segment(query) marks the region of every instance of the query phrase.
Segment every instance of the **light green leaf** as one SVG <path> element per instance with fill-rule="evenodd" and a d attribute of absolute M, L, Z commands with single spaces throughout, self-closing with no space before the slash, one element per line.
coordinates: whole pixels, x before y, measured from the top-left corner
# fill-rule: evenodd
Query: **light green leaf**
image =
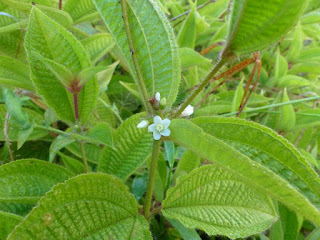
<path fill-rule="evenodd" d="M 202 65 L 206 66 L 210 66 L 212 65 L 211 60 L 204 57 L 197 52 L 190 48 L 181 48 L 180 51 L 181 63 L 181 67 L 183 68 L 187 68 Z"/>
<path fill-rule="evenodd" d="M 90 57 L 92 64 L 94 64 L 99 60 L 114 47 L 114 42 L 111 35 L 108 33 L 97 33 L 99 34 L 94 34 L 94 35 L 81 41 L 88 54 Z"/>
<path fill-rule="evenodd" d="M 196 35 L 196 3 L 194 3 L 191 1 L 189 1 L 190 3 L 191 10 L 184 22 L 178 34 L 177 40 L 180 48 L 184 47 L 188 47 L 189 48 L 194 49 L 195 45 Z"/>
<path fill-rule="evenodd" d="M 186 150 L 179 161 L 174 175 L 174 179 L 176 179 L 181 176 L 183 176 L 189 173 L 193 170 L 199 167 L 200 161 L 200 156 L 196 154 L 189 150 Z"/>
<path fill-rule="evenodd" d="M 294 60 L 297 62 L 305 62 L 316 61 L 320 61 L 320 47 L 316 48 L 310 48 L 302 50 L 302 51 L 298 59 Z"/>
<path fill-rule="evenodd" d="M 0 211 L 3 211 L 21 215 L 25 215 L 37 202 L 41 197 L 55 185 L 73 176 L 71 172 L 60 166 L 39 160 L 31 159 L 27 159 L 25 160 L 19 160 L 0 166 Z"/>
<path fill-rule="evenodd" d="M 276 56 L 276 61 L 274 71 L 274 75 L 276 83 L 281 77 L 282 77 L 286 75 L 288 70 L 288 63 L 286 59 L 281 55 L 279 48 L 278 49 Z"/>
<path fill-rule="evenodd" d="M 34 92 L 35 90 L 29 76 L 29 70 L 27 66 L 19 61 L 13 58 L 7 56 L 1 55 L 0 56 L 0 82 L 1 86 L 13 88 L 13 87 L 17 88 L 21 88 Z"/>
<path fill-rule="evenodd" d="M 137 126 L 142 119 L 146 117 L 146 113 L 141 113 L 133 116 L 124 121 L 114 133 L 114 148 L 106 147 L 103 151 L 101 157 L 99 161 L 99 165 L 98 169 L 99 171 L 108 173 L 116 176 L 123 180 L 125 180 L 148 158 L 151 153 L 152 146 L 153 140 L 152 134 L 148 132 L 146 128 L 144 129 L 138 129 Z"/>
<path fill-rule="evenodd" d="M 166 17 L 155 1 L 148 0 L 144 1 L 138 0 L 128 0 L 128 7 L 130 27 L 134 45 L 137 51 L 134 53 L 139 62 L 144 81 L 147 88 L 149 97 L 154 96 L 156 92 L 160 92 L 161 96 L 167 99 L 167 106 L 169 109 L 175 101 L 178 91 L 180 76 L 180 62 L 177 44 L 175 40 L 174 33 Z M 136 81 L 136 77 L 131 54 L 124 29 L 121 6 L 117 0 L 93 0 L 117 46 L 120 50 L 123 57 L 131 73 Z"/>
<path fill-rule="evenodd" d="M 59 118 L 68 122 L 75 122 L 73 101 L 71 95 L 60 83 L 46 66 L 33 55 L 33 52 L 37 52 L 42 56 L 64 66 L 68 69 L 75 75 L 79 73 L 84 68 L 90 67 L 90 60 L 84 48 L 78 40 L 69 32 L 64 28 L 46 16 L 38 9 L 34 7 L 31 11 L 29 25 L 25 41 L 25 46 L 28 53 L 28 58 L 30 65 L 32 81 L 36 87 L 38 92 L 52 109 L 53 108 Z M 98 97 L 98 87 L 96 78 L 86 84 L 82 89 L 79 95 L 79 113 L 81 122 L 85 122 L 91 112 L 94 108 Z"/>
<path fill-rule="evenodd" d="M 291 103 L 290 105 L 286 105 L 281 107 L 280 110 L 280 117 L 278 123 L 276 127 L 278 130 L 285 131 L 289 131 L 293 129 L 295 125 L 296 121 L 295 111 Z M 289 97 L 288 97 L 286 89 L 285 89 L 282 95 L 282 102 L 286 102 L 290 101 Z"/>
<path fill-rule="evenodd" d="M 304 24 L 310 24 L 319 23 L 320 21 L 320 12 L 319 10 L 317 11 L 311 12 L 301 17 L 301 23 Z"/>
<path fill-rule="evenodd" d="M 49 150 L 49 162 L 53 162 L 54 159 L 56 155 L 60 150 L 69 145 L 75 142 L 76 140 L 71 138 L 60 135 L 51 143 Z"/>
<path fill-rule="evenodd" d="M 78 160 L 61 153 L 62 152 L 58 152 L 58 154 L 60 157 L 65 167 L 69 170 L 75 174 L 79 174 L 84 173 L 84 167 L 82 163 Z"/>
<path fill-rule="evenodd" d="M 83 69 L 77 76 L 77 78 L 80 82 L 79 81 L 80 86 L 85 84 L 86 83 L 91 79 L 97 75 L 97 74 L 105 71 L 107 67 L 105 66 L 99 66 L 95 67 L 91 67 Z"/>
<path fill-rule="evenodd" d="M 196 230 L 185 228 L 179 221 L 171 219 L 168 219 L 168 220 L 172 226 L 173 225 L 175 229 L 177 229 L 183 238 L 183 239 L 188 240 L 201 240 L 201 239 Z"/>
<path fill-rule="evenodd" d="M 75 78 L 72 72 L 67 68 L 63 65 L 44 57 L 39 54 L 38 52 L 32 51 L 31 54 L 32 55 L 44 64 L 46 68 L 50 70 L 50 71 L 56 78 L 66 89 L 70 89 L 73 82 Z"/>
<path fill-rule="evenodd" d="M 17 141 L 17 149 L 19 150 L 22 146 L 28 139 L 31 135 L 34 129 L 34 127 L 32 123 L 27 129 L 22 129 L 19 133 Z"/>
<path fill-rule="evenodd" d="M 211 165 L 202 167 L 193 171 L 188 175 L 179 178 L 175 187 L 168 190 L 166 199 L 162 203 L 164 216 L 178 220 L 187 227 L 200 229 L 211 235 L 222 235 L 227 236 L 233 239 L 243 237 L 262 232 L 278 219 L 276 212 L 270 199 L 262 194 L 257 190 L 246 185 L 240 177 L 218 166 Z"/>
<path fill-rule="evenodd" d="M 138 89 L 136 84 L 134 83 L 128 83 L 120 81 L 119 82 L 120 84 L 134 96 L 138 99 L 141 100 L 141 96 Z"/>
<path fill-rule="evenodd" d="M 72 240 L 87 239 L 109 239 L 126 240 L 130 239 L 135 240 L 150 240 L 152 239 L 147 222 L 142 216 L 138 214 L 138 205 L 133 195 L 128 192 L 128 188 L 119 180 L 112 176 L 100 173 L 91 173 L 82 175 L 72 178 L 64 183 L 56 186 L 44 197 L 40 200 L 39 204 L 18 226 L 10 235 L 8 240 L 19 239 L 68 239 Z"/>
<path fill-rule="evenodd" d="M 242 79 L 239 84 L 237 88 L 234 93 L 235 93 L 233 97 L 231 108 L 231 112 L 234 112 L 238 110 L 240 106 L 242 97 L 243 97 L 244 92 L 243 87 L 243 79 Z"/>
<path fill-rule="evenodd" d="M 299 57 L 300 54 L 303 47 L 303 43 L 304 39 L 303 38 L 304 36 L 301 25 L 302 24 L 298 23 L 295 29 L 292 42 L 289 50 L 287 56 L 288 61 L 292 61 Z"/>
<path fill-rule="evenodd" d="M 14 23 L 1 27 L 0 28 L 0 33 L 2 33 L 0 34 L 13 32 L 24 28 L 27 26 L 28 22 L 27 20 L 21 20 L 21 21 Z"/>
<path fill-rule="evenodd" d="M 164 141 L 164 142 L 166 157 L 165 159 L 168 161 L 170 169 L 172 167 L 173 167 L 175 160 L 175 147 L 173 142 L 171 141 Z"/>
<path fill-rule="evenodd" d="M 103 71 L 97 74 L 98 79 L 98 83 L 100 91 L 100 93 L 106 91 L 113 75 L 116 67 L 118 66 L 119 62 L 116 62 L 106 67 L 106 70 Z"/>
<path fill-rule="evenodd" d="M 288 87 L 294 88 L 306 86 L 310 86 L 311 84 L 311 82 L 304 78 L 299 76 L 293 75 L 285 75 L 278 80 L 276 85 L 280 88 L 284 88 Z"/>
<path fill-rule="evenodd" d="M 310 233 L 310 235 L 305 239 L 308 240 L 318 240 L 320 237 L 320 228 L 318 228 L 316 229 Z"/>
<path fill-rule="evenodd" d="M 314 222 L 320 225 L 320 187 L 319 178 L 304 157 L 286 140 L 271 130 L 258 124 L 235 118 L 226 118 L 202 117 L 193 119 L 194 124 L 186 120 L 172 120 L 170 127 L 171 131 L 170 138 L 177 143 L 191 150 L 202 157 L 218 164 L 230 170 L 236 175 L 241 176 L 244 181 L 283 203 L 296 212 Z"/>
<path fill-rule="evenodd" d="M 17 215 L 0 211 L 0 239 L 6 239 L 7 237 L 10 233 L 15 227 L 17 225 L 21 222 L 22 218 L 22 217 Z"/>
<path fill-rule="evenodd" d="M 308 1 L 294 0 L 276 0 L 278 1 L 270 0 L 261 1 L 251 0 L 238 0 L 233 3 L 232 11 L 230 21 L 229 33 L 228 33 L 226 49 L 228 51 L 236 52 L 238 54 L 245 54 L 264 49 L 277 41 L 289 31 L 297 22 L 307 6 Z"/>
<path fill-rule="evenodd" d="M 96 9 L 92 1 L 90 0 L 67 0 L 64 6 L 63 5 L 63 10 L 69 13 L 75 23 L 80 23 L 84 17 L 96 13 Z"/>

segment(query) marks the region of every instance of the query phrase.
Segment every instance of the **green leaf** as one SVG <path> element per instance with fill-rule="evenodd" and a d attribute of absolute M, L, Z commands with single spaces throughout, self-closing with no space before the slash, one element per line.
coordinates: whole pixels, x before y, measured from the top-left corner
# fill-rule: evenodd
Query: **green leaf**
<path fill-rule="evenodd" d="M 301 215 L 320 225 L 320 187 L 319 178 L 304 157 L 286 140 L 271 130 L 258 124 L 235 118 L 228 118 L 200 117 L 193 120 L 194 124 L 186 120 L 172 120 L 170 127 L 171 133 L 170 137 L 178 144 L 191 150 L 202 157 L 218 164 L 230 170 L 236 175 L 241 176 L 244 181 L 281 202 Z"/>
<path fill-rule="evenodd" d="M 225 169 L 220 167 L 211 165 L 202 167 L 193 171 L 188 175 L 179 178 L 175 187 L 168 190 L 166 199 L 162 203 L 164 216 L 178 220 L 187 227 L 200 229 L 211 235 L 222 235 L 227 236 L 233 239 L 247 236 L 264 231 L 277 220 L 277 215 L 271 200 L 267 197 L 263 195 L 257 190 L 246 185 L 240 177 Z"/>
<path fill-rule="evenodd" d="M 105 70 L 97 74 L 98 79 L 98 83 L 100 91 L 100 93 L 105 92 L 107 89 L 113 75 L 116 67 L 118 66 L 119 62 L 116 62 L 112 64 L 108 66 L 107 66 Z"/>
<path fill-rule="evenodd" d="M 13 117 L 14 121 L 20 125 L 20 129 L 25 129 L 29 127 L 29 117 L 22 107 L 22 103 L 20 98 L 11 91 L 7 89 L 3 89 L 4 101 L 6 105 L 6 108 L 9 114 Z"/>
<path fill-rule="evenodd" d="M 290 87 L 293 88 L 308 86 L 312 85 L 311 84 L 311 82 L 304 78 L 299 76 L 293 75 L 286 75 L 282 77 L 277 81 L 277 87 L 282 88 Z"/>
<path fill-rule="evenodd" d="M 77 140 L 64 136 L 60 135 L 51 143 L 49 151 L 49 162 L 53 162 L 54 159 L 56 155 L 60 150 L 69 145 L 75 142 Z"/>
<path fill-rule="evenodd" d="M 28 58 L 30 65 L 32 81 L 36 87 L 38 92 L 46 102 L 56 113 L 59 118 L 67 122 L 74 122 L 75 120 L 73 103 L 71 94 L 55 79 L 55 75 L 32 53 L 37 52 L 42 56 L 64 66 L 76 75 L 84 68 L 90 67 L 90 59 L 81 43 L 69 32 L 64 28 L 46 16 L 38 9 L 35 7 L 31 10 L 29 25 L 25 41 L 25 46 L 28 53 Z M 94 108 L 98 97 L 98 87 L 96 78 L 86 84 L 82 89 L 79 95 L 79 113 L 81 122 L 85 122 L 91 112 Z"/>
<path fill-rule="evenodd" d="M 146 128 L 144 129 L 138 129 L 137 126 L 142 119 L 146 117 L 146 113 L 141 113 L 133 116 L 124 121 L 114 133 L 114 148 L 106 147 L 103 151 L 101 157 L 99 161 L 99 165 L 98 170 L 104 172 L 114 175 L 118 177 L 124 181 L 148 158 L 151 153 L 152 146 L 153 140 L 152 134 L 148 132 Z"/>
<path fill-rule="evenodd" d="M 173 167 L 175 160 L 175 147 L 173 142 L 171 141 L 164 141 L 165 150 L 166 156 L 166 160 L 168 161 L 170 169 L 172 167 Z"/>
<path fill-rule="evenodd" d="M 180 63 L 177 45 L 173 31 L 168 20 L 155 1 L 148 0 L 144 1 L 136 0 L 127 0 L 130 27 L 134 45 L 137 51 L 134 53 L 140 65 L 141 70 L 148 92 L 149 97 L 153 97 L 156 92 L 160 92 L 161 96 L 167 99 L 167 108 L 170 108 L 175 101 L 178 91 L 180 76 Z M 93 0 L 117 46 L 120 50 L 125 62 L 134 78 L 137 81 L 132 59 L 131 53 L 124 28 L 124 23 L 122 17 L 122 10 L 118 0 Z"/>
<path fill-rule="evenodd" d="M 95 64 L 99 60 L 108 52 L 114 47 L 114 42 L 111 35 L 108 33 L 97 33 L 99 34 L 94 34 L 94 35 L 81 41 L 88 54 L 90 57 L 92 64 Z"/>
<path fill-rule="evenodd" d="M 10 233 L 15 227 L 17 225 L 21 222 L 22 218 L 21 216 L 16 215 L 0 211 L 0 239 L 6 239 L 7 237 Z"/>
<path fill-rule="evenodd" d="M 311 12 L 309 13 L 303 16 L 302 15 L 301 22 L 303 24 L 310 24 L 319 23 L 320 21 L 320 11 L 318 10 L 319 11 Z"/>
<path fill-rule="evenodd" d="M 75 23 L 80 23 L 85 16 L 94 14 L 95 12 L 96 14 L 96 9 L 92 1 L 90 0 L 80 0 L 82 1 L 76 0 L 67 0 L 64 6 L 63 5 L 63 10 L 69 13 Z"/>
<path fill-rule="evenodd" d="M 72 240 L 85 239 L 115 239 L 150 240 L 152 239 L 147 222 L 142 216 L 138 214 L 138 206 L 134 197 L 128 192 L 128 188 L 119 180 L 112 176 L 100 173 L 91 173 L 82 175 L 72 178 L 64 183 L 56 186 L 41 199 L 38 206 L 27 216 L 9 236 L 7 240 L 20 239 L 68 239 Z"/>
<path fill-rule="evenodd" d="M 226 49 L 228 51 L 236 52 L 238 54 L 245 54 L 254 52 L 265 48 L 276 42 L 290 30 L 298 21 L 307 6 L 308 1 L 294 0 L 266 0 L 262 2 L 254 0 L 238 0 L 233 3 L 232 11 L 230 21 L 229 33 L 228 33 Z"/>
<path fill-rule="evenodd" d="M 136 84 L 134 83 L 128 83 L 120 81 L 119 82 L 120 84 L 134 96 L 138 99 L 141 100 L 141 96 L 138 89 Z"/>
<path fill-rule="evenodd" d="M 75 174 L 79 174 L 84 173 L 84 167 L 82 163 L 78 160 L 61 153 L 62 152 L 58 152 L 58 154 L 60 157 L 65 167 L 69 170 Z"/>
<path fill-rule="evenodd" d="M 41 197 L 55 185 L 60 182 L 62 182 L 74 175 L 71 172 L 60 166 L 39 160 L 31 159 L 27 159 L 25 160 L 19 160 L 0 166 L 0 211 L 4 211 L 21 215 L 25 215 L 37 202 Z"/>
<path fill-rule="evenodd" d="M 306 240 L 318 240 L 320 237 L 320 228 L 318 228 L 316 229 L 310 233 L 308 237 L 307 236 Z"/>
<path fill-rule="evenodd" d="M 19 61 L 13 58 L 7 56 L 1 55 L 0 56 L 0 82 L 1 86 L 13 88 L 13 87 L 17 88 L 21 88 L 34 92 L 35 90 L 29 76 L 29 70 L 27 66 Z"/>
<path fill-rule="evenodd" d="M 281 77 L 282 77 L 286 75 L 288 70 L 288 63 L 286 59 L 281 54 L 279 48 L 278 49 L 276 56 L 276 64 L 274 70 L 274 75 L 276 83 Z"/>
<path fill-rule="evenodd" d="M 290 105 L 286 105 L 281 107 L 280 110 L 280 118 L 276 127 L 278 130 L 285 131 L 289 131 L 293 129 L 295 125 L 296 121 L 296 117 L 294 108 L 293 107 L 291 103 Z M 289 97 L 288 97 L 286 89 L 285 89 L 282 95 L 282 102 L 286 102 L 290 101 Z"/>
<path fill-rule="evenodd" d="M 185 175 L 189 173 L 194 169 L 198 168 L 200 164 L 200 156 L 196 154 L 189 150 L 186 150 L 184 154 L 182 156 L 178 163 L 177 168 L 174 175 L 174 179 L 176 179 L 181 176 Z"/>
<path fill-rule="evenodd" d="M 177 229 L 183 238 L 183 239 L 188 240 L 201 240 L 201 239 L 196 230 L 185 228 L 179 221 L 171 219 L 168 219 L 168 220 L 172 226 L 173 225 L 175 229 Z"/>
<path fill-rule="evenodd" d="M 77 78 L 80 82 L 79 83 L 80 86 L 85 84 L 86 83 L 91 79 L 97 75 L 97 74 L 105 71 L 107 67 L 105 66 L 99 66 L 95 67 L 91 67 L 83 69 L 77 76 Z"/>
<path fill-rule="evenodd" d="M 303 37 L 304 37 L 301 25 L 302 24 L 298 23 L 295 29 L 294 33 L 294 37 L 287 55 L 288 61 L 290 61 L 294 60 L 299 57 L 300 54 L 303 47 Z"/>
<path fill-rule="evenodd" d="M 19 133 L 17 141 L 17 149 L 19 150 L 28 139 L 31 135 L 34 129 L 34 127 L 32 123 L 27 129 L 22 129 Z"/>
<path fill-rule="evenodd" d="M 202 65 L 206 66 L 210 66 L 212 65 L 211 60 L 204 57 L 197 52 L 190 48 L 180 48 L 181 66 L 183 69 L 186 68 Z"/>
<path fill-rule="evenodd" d="M 194 49 L 195 45 L 196 35 L 196 3 L 194 3 L 191 1 L 189 1 L 190 3 L 191 10 L 184 22 L 180 30 L 177 38 L 178 44 L 180 48 L 184 47 L 188 47 L 189 48 Z"/>

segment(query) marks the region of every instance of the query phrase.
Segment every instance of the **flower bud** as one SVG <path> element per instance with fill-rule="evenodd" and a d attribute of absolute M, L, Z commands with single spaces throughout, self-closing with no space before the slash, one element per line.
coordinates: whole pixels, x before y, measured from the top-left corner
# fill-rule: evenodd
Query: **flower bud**
<path fill-rule="evenodd" d="M 188 105 L 183 111 L 181 114 L 182 117 L 187 117 L 193 114 L 194 110 L 194 107 L 190 105 Z"/>
<path fill-rule="evenodd" d="M 138 129 L 146 128 L 149 124 L 150 123 L 146 120 L 144 120 L 140 122 L 137 126 Z"/>

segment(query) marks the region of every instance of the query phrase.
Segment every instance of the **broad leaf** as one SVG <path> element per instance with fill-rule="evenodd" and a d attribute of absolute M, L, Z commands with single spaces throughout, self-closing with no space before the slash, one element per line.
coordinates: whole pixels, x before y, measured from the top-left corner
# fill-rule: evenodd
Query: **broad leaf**
<path fill-rule="evenodd" d="M 320 190 L 319 177 L 314 171 L 304 157 L 287 141 L 268 128 L 262 126 L 258 124 L 235 118 L 222 118 L 202 117 L 194 119 L 192 123 L 186 120 L 173 120 L 170 125 L 171 133 L 171 139 L 183 146 L 193 151 L 206 159 L 219 164 L 232 171 L 233 173 L 242 177 L 244 181 L 283 203 L 296 212 L 320 225 Z"/>
<path fill-rule="evenodd" d="M 301 15 L 307 6 L 308 1 L 294 0 L 266 0 L 262 1 L 250 0 L 239 0 L 232 3 L 232 11 L 230 21 L 229 33 L 228 33 L 226 49 L 228 51 L 236 52 L 238 54 L 245 54 L 261 50 L 269 46 L 273 43 L 277 41 L 289 31 L 298 21 Z"/>
<path fill-rule="evenodd" d="M 173 104 L 176 98 L 178 91 L 180 76 L 180 63 L 177 44 L 175 40 L 174 33 L 166 17 L 155 1 L 149 0 L 142 1 L 140 0 L 128 0 L 128 6 L 130 27 L 134 45 L 136 49 L 135 56 L 137 57 L 145 83 L 148 91 L 149 97 L 153 97 L 156 92 L 160 92 L 161 96 L 166 98 L 168 108 Z M 105 23 L 114 39 L 115 43 L 120 50 L 121 54 L 135 79 L 136 79 L 131 53 L 124 28 L 124 23 L 122 17 L 122 10 L 118 0 L 93 0 Z"/>
<path fill-rule="evenodd" d="M 82 22 L 84 18 L 89 16 L 87 15 L 93 15 L 96 13 L 96 9 L 92 1 L 93 0 L 67 0 L 64 6 L 63 5 L 63 10 L 69 13 L 75 23 L 77 23 Z"/>
<path fill-rule="evenodd" d="M 138 214 L 138 206 L 134 196 L 129 193 L 127 187 L 119 180 L 112 176 L 100 173 L 92 173 L 90 174 L 80 175 L 54 187 L 47 195 L 40 200 L 39 204 L 22 222 L 10 235 L 8 239 L 29 239 L 68 239 L 72 240 L 85 239 L 115 239 L 150 240 L 152 239 L 147 222 L 142 216 Z"/>
<path fill-rule="evenodd" d="M 70 92 L 57 80 L 55 76 L 46 65 L 41 62 L 33 53 L 37 52 L 43 57 L 51 60 L 63 65 L 76 76 L 83 68 L 90 67 L 90 59 L 81 43 L 69 32 L 64 28 L 46 16 L 38 9 L 35 7 L 31 10 L 29 25 L 25 41 L 25 46 L 28 53 L 28 58 L 30 65 L 32 80 L 37 89 L 38 93 L 42 96 L 49 106 L 53 108 L 59 118 L 68 122 L 75 122 L 73 101 L 72 101 Z M 85 122 L 97 102 L 98 86 L 95 77 L 84 86 L 79 95 L 79 110 L 80 120 Z"/>
<path fill-rule="evenodd" d="M 55 185 L 60 182 L 62 182 L 74 175 L 71 172 L 60 166 L 42 161 L 33 159 L 28 159 L 24 160 L 20 160 L 0 166 L 0 211 L 4 211 L 21 215 L 25 215 L 37 202 L 40 198 Z"/>
<path fill-rule="evenodd" d="M 7 237 L 10 233 L 15 227 L 17 225 L 21 222 L 22 218 L 23 217 L 14 214 L 3 212 L 0 211 L 0 239 L 6 239 Z"/>
<path fill-rule="evenodd" d="M 174 179 L 176 179 L 178 177 L 185 175 L 189 173 L 194 169 L 198 168 L 200 163 L 200 156 L 196 154 L 189 150 L 185 151 L 178 163 L 177 167 L 174 174 Z"/>
<path fill-rule="evenodd" d="M 146 128 L 144 129 L 138 129 L 137 126 L 142 119 L 146 116 L 143 112 L 142 114 L 137 114 L 131 117 L 121 124 L 118 129 L 114 133 L 114 148 L 106 147 L 103 152 L 99 161 L 99 166 L 98 170 L 104 172 L 115 175 L 116 176 L 123 180 L 126 180 L 148 157 L 151 153 L 152 146 L 153 140 L 152 134 L 149 133 Z"/>
<path fill-rule="evenodd" d="M 35 90 L 29 76 L 29 71 L 28 66 L 13 58 L 1 55 L 0 58 L 0 82 L 1 86 L 12 88 L 14 87 L 16 88 L 20 88 L 35 92 Z"/>
<path fill-rule="evenodd" d="M 257 190 L 246 185 L 241 178 L 221 167 L 211 165 L 202 167 L 193 171 L 189 175 L 178 178 L 176 186 L 168 190 L 166 199 L 162 203 L 163 208 L 162 212 L 166 217 L 176 219 L 189 228 L 197 228 L 203 230 L 210 235 L 222 235 L 227 236 L 233 239 L 235 238 L 244 237 L 261 232 L 268 228 L 277 219 L 277 215 L 271 200 L 257 191 Z"/>

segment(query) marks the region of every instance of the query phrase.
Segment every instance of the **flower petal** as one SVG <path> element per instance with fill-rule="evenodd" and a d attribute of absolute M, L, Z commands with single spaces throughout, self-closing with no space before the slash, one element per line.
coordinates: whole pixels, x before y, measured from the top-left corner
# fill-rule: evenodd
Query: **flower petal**
<path fill-rule="evenodd" d="M 160 140 L 161 136 L 162 135 L 158 132 L 154 131 L 153 134 L 154 140 Z"/>
<path fill-rule="evenodd" d="M 161 132 L 159 133 L 164 136 L 169 136 L 171 132 L 169 129 L 165 129 Z"/>
<path fill-rule="evenodd" d="M 158 101 L 160 101 L 160 99 L 161 97 L 159 92 L 158 91 L 155 95 L 155 99 Z"/>
<path fill-rule="evenodd" d="M 168 128 L 171 122 L 170 120 L 166 118 L 166 119 L 163 120 L 163 124 L 164 128 Z"/>
<path fill-rule="evenodd" d="M 149 123 L 147 120 L 144 120 L 140 122 L 137 126 L 137 128 L 141 129 L 147 127 Z"/>
<path fill-rule="evenodd" d="M 148 128 L 149 133 L 150 132 L 154 132 L 155 130 L 156 124 L 152 123 L 154 124 L 149 125 Z"/>
<path fill-rule="evenodd" d="M 155 116 L 154 119 L 154 123 L 157 124 L 162 124 L 162 120 L 160 116 Z"/>

